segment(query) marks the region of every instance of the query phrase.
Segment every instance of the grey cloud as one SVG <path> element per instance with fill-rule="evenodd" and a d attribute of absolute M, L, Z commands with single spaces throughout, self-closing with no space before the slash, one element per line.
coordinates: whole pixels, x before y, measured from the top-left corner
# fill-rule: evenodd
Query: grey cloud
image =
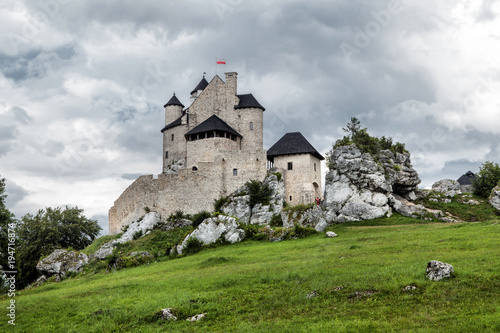
<path fill-rule="evenodd" d="M 6 185 L 6 189 L 5 191 L 7 195 L 6 204 L 7 208 L 13 207 L 19 202 L 23 200 L 29 193 L 27 190 L 8 179 L 7 178 Z"/>
<path fill-rule="evenodd" d="M 99 225 L 102 229 L 99 235 L 99 237 L 104 235 L 108 235 L 108 215 L 98 214 L 90 217 L 89 218 L 97 221 Z"/>
<path fill-rule="evenodd" d="M 30 117 L 27 111 L 20 107 L 16 106 L 12 108 L 11 111 L 14 115 L 14 119 L 20 123 L 25 125 L 33 122 L 33 118 Z"/>

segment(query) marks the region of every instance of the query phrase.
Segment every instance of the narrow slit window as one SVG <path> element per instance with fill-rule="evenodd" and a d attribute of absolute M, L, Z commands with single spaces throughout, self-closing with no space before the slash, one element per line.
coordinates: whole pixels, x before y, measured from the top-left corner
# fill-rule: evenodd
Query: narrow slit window
<path fill-rule="evenodd" d="M 238 172 L 238 170 L 237 169 L 233 169 L 233 176 L 237 176 Z"/>
<path fill-rule="evenodd" d="M 288 170 L 292 170 L 293 168 L 293 163 L 292 162 L 288 162 Z"/>
<path fill-rule="evenodd" d="M 166 151 L 165 154 L 165 159 L 168 159 L 168 151 Z"/>
<path fill-rule="evenodd" d="M 250 130 L 253 130 L 253 122 L 250 122 Z"/>
<path fill-rule="evenodd" d="M 290 201 L 292 201 L 292 196 L 289 197 Z"/>
<path fill-rule="evenodd" d="M 174 134 L 171 134 L 171 141 L 174 141 Z"/>
<path fill-rule="evenodd" d="M 314 163 L 314 171 L 316 172 L 317 171 L 316 167 L 316 163 Z"/>

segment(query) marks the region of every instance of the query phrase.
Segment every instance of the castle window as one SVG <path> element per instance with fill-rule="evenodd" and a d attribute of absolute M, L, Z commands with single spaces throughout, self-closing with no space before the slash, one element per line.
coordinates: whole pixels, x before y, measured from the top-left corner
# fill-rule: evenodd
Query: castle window
<path fill-rule="evenodd" d="M 174 134 L 172 134 L 171 137 L 171 141 L 174 141 Z"/>
<path fill-rule="evenodd" d="M 314 163 L 314 171 L 316 172 L 317 171 L 316 167 L 316 163 Z"/>
<path fill-rule="evenodd" d="M 237 169 L 233 169 L 233 176 L 237 176 L 238 172 L 238 170 Z"/>
<path fill-rule="evenodd" d="M 250 122 L 250 130 L 253 130 L 253 122 Z"/>
<path fill-rule="evenodd" d="M 165 159 L 168 159 L 168 151 L 166 151 L 165 155 Z"/>
<path fill-rule="evenodd" d="M 292 201 L 292 196 L 289 197 L 290 201 Z"/>
<path fill-rule="evenodd" d="M 197 171 L 199 169 L 195 166 L 193 166 L 192 169 L 193 171 Z"/>
<path fill-rule="evenodd" d="M 293 163 L 292 162 L 288 162 L 288 170 L 292 170 L 293 168 Z"/>

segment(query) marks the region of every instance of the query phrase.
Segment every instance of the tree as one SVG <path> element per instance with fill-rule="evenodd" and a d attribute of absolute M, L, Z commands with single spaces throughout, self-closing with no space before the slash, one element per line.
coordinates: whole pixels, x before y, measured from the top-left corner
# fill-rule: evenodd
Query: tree
<path fill-rule="evenodd" d="M 477 174 L 475 179 L 472 180 L 473 193 L 481 197 L 486 198 L 490 196 L 492 190 L 495 186 L 499 184 L 500 180 L 500 166 L 496 163 L 491 162 L 487 161 L 482 166 Z"/>
<path fill-rule="evenodd" d="M 83 210 L 77 207 L 71 208 L 66 206 L 64 210 L 59 207 L 54 209 L 49 207 L 44 210 L 39 210 L 36 215 L 28 214 L 22 217 L 18 225 L 17 232 L 19 245 L 18 248 L 19 274 L 18 279 L 23 286 L 32 282 L 37 277 L 36 265 L 41 258 L 48 255 L 56 249 L 73 247 L 76 250 L 80 250 L 91 244 L 99 233 L 101 229 L 96 220 L 89 219 L 83 215 Z"/>
<path fill-rule="evenodd" d="M 342 128 L 344 132 L 349 133 L 349 135 L 348 135 L 351 139 L 354 138 L 361 128 L 360 125 L 360 121 L 355 117 L 351 117 L 350 121 L 346 126 L 346 128 Z"/>

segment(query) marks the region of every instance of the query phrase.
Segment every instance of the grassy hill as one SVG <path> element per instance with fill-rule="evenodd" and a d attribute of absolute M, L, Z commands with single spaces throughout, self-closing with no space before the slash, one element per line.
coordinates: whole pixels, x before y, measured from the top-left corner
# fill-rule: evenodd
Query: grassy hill
<path fill-rule="evenodd" d="M 193 331 L 244 332 L 374 332 L 378 331 L 389 332 L 496 332 L 500 331 L 500 250 L 498 244 L 500 237 L 500 222 L 497 218 L 475 223 L 432 223 L 395 216 L 389 218 L 331 226 L 327 230 L 335 231 L 339 236 L 331 239 L 322 234 L 277 243 L 252 241 L 206 249 L 194 255 L 106 273 L 87 273 L 55 283 L 20 291 L 16 297 L 16 332 L 189 332 Z M 434 259 L 452 264 L 456 273 L 452 279 L 435 282 L 428 281 L 424 275 L 427 262 Z M 156 320 L 154 313 L 171 306 L 180 320 L 170 321 Z M 208 316 L 197 323 L 188 322 L 183 319 L 204 312 Z M 3 314 L 0 331 L 13 331 Z M 0 307 L 5 311 L 9 301 L 4 295 L 0 300 Z M 312 290 L 317 290 L 318 297 L 306 299 Z M 408 285 L 416 286 L 416 290 L 403 290 Z"/>

